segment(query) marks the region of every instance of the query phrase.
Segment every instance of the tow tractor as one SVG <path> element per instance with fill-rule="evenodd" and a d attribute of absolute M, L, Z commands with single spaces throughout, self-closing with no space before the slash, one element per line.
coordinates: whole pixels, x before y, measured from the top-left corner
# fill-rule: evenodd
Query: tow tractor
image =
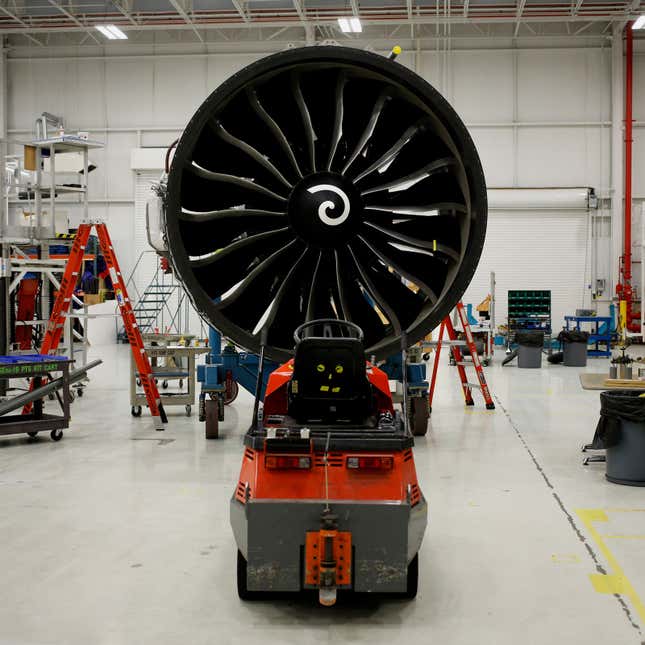
<path fill-rule="evenodd" d="M 245 449 L 239 481 L 231 503 L 231 522 L 238 547 L 237 585 L 240 597 L 247 599 L 261 591 L 296 591 L 317 588 L 322 605 L 334 605 L 338 588 L 364 592 L 395 592 L 411 598 L 417 594 L 418 554 L 427 521 L 427 504 L 418 485 L 412 450 L 413 439 L 400 414 L 394 410 L 387 375 L 365 359 L 362 329 L 350 322 L 322 318 L 300 325 L 295 332 L 295 356 L 271 373 L 265 393 L 262 421 L 257 416 L 244 438 Z"/>

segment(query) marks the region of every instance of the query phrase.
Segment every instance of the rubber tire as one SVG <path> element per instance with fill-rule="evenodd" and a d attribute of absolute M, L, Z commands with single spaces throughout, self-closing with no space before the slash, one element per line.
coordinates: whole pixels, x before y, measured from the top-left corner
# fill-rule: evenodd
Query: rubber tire
<path fill-rule="evenodd" d="M 185 408 L 185 412 L 187 417 L 189 417 L 191 416 L 191 412 L 192 410 L 191 405 L 186 405 Z"/>
<path fill-rule="evenodd" d="M 247 587 L 247 561 L 239 550 L 237 552 L 237 589 L 239 598 L 246 601 L 255 600 L 261 597 L 261 592 L 249 591 Z"/>
<path fill-rule="evenodd" d="M 163 389 L 167 389 L 169 384 L 167 380 L 164 380 L 162 383 L 162 387 Z"/>
<path fill-rule="evenodd" d="M 231 395 L 228 399 L 225 391 L 224 398 L 224 405 L 228 405 L 232 403 L 237 398 L 239 391 L 239 386 L 236 381 L 232 381 Z"/>
<path fill-rule="evenodd" d="M 407 577 L 407 588 L 403 595 L 407 599 L 413 599 L 416 597 L 418 589 L 418 564 L 419 555 L 417 553 L 408 566 Z"/>
<path fill-rule="evenodd" d="M 76 391 L 79 398 L 82 398 L 83 394 L 83 390 L 82 388 L 78 388 Z"/>
<path fill-rule="evenodd" d="M 205 439 L 217 439 L 219 436 L 219 414 L 218 409 L 219 407 L 217 398 L 213 399 L 205 400 Z"/>
<path fill-rule="evenodd" d="M 131 409 L 131 415 L 134 417 L 140 417 L 142 413 L 142 406 L 136 405 L 138 406 L 132 406 Z"/>
<path fill-rule="evenodd" d="M 414 397 L 410 399 L 411 409 L 411 413 L 409 419 L 410 423 L 410 427 L 414 436 L 423 436 L 427 435 L 429 417 L 430 415 L 428 402 L 426 396 L 422 397 Z"/>
<path fill-rule="evenodd" d="M 52 430 L 50 434 L 50 438 L 54 441 L 56 442 L 60 441 L 63 437 L 63 431 L 59 429 L 57 430 Z"/>
<path fill-rule="evenodd" d="M 37 431 L 35 432 L 27 432 L 27 435 L 32 439 L 37 437 L 38 433 Z"/>

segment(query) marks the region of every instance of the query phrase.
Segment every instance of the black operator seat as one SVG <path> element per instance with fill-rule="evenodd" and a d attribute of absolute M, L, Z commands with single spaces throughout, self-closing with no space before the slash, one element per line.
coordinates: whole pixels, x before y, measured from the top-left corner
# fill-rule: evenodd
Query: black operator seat
<path fill-rule="evenodd" d="M 295 350 L 293 374 L 290 387 L 289 406 L 289 415 L 299 423 L 316 422 L 330 423 L 339 422 L 364 422 L 370 415 L 374 414 L 371 385 L 367 377 L 365 351 L 361 337 L 337 336 L 310 336 L 298 338 Z"/>

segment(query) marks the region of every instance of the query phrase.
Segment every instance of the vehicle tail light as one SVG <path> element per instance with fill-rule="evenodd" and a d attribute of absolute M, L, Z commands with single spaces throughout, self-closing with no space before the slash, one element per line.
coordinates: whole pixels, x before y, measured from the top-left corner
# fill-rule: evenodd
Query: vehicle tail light
<path fill-rule="evenodd" d="M 295 455 L 265 455 L 265 468 L 272 470 L 303 469 L 311 469 L 311 456 Z"/>
<path fill-rule="evenodd" d="M 385 456 L 379 455 L 375 456 L 363 456 L 347 457 L 347 469 L 364 470 L 392 470 L 394 463 L 394 458 L 390 455 Z"/>

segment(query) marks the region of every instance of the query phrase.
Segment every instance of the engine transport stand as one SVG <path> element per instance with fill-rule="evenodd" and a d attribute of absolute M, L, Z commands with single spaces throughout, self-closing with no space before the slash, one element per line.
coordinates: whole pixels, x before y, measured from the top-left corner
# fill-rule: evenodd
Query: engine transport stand
<path fill-rule="evenodd" d="M 234 401 L 238 394 L 240 385 L 251 394 L 255 395 L 259 365 L 259 358 L 256 354 L 238 351 L 235 346 L 229 343 L 222 349 L 222 335 L 216 330 L 209 326 L 209 351 L 206 357 L 205 364 L 197 365 L 197 379 L 201 386 L 199 398 L 199 420 L 205 422 L 205 438 L 210 439 L 218 438 L 219 422 L 224 420 L 224 407 Z M 261 397 L 263 398 L 268 377 L 279 365 L 265 358 L 261 391 Z"/>
<path fill-rule="evenodd" d="M 421 346 L 415 345 L 407 350 L 407 362 L 406 366 L 407 372 L 408 407 L 407 414 L 410 428 L 414 436 L 424 436 L 427 432 L 428 421 L 430 414 L 428 398 L 429 392 L 429 384 L 426 378 L 426 355 Z M 403 405 L 403 383 L 402 358 L 400 353 L 392 356 L 378 367 L 388 375 L 388 379 L 396 381 L 396 390 L 391 394 L 394 403 Z"/>

